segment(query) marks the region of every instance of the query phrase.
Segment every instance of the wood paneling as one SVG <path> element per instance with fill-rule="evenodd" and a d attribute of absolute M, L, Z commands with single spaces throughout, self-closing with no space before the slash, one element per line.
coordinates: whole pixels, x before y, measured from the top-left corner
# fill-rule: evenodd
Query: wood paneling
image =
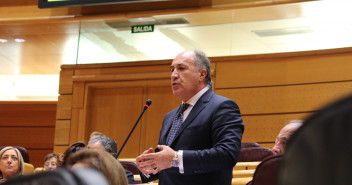
<path fill-rule="evenodd" d="M 0 138 L 0 145 L 3 146 L 21 146 L 27 148 L 45 148 L 49 149 L 53 147 L 54 133 L 55 132 L 54 128 L 50 127 L 12 127 L 8 126 L 10 127 L 0 127 L 0 133 L 2 133 L 2 135 Z M 6 133 L 6 135 L 4 134 L 3 133 Z"/>
<path fill-rule="evenodd" d="M 330 82 L 352 80 L 352 53 L 338 53 L 336 54 L 311 55 L 305 56 L 279 57 L 276 58 L 274 54 L 272 58 L 258 58 L 241 60 L 237 60 L 226 62 L 221 62 L 217 63 L 216 89 L 227 88 L 263 86 L 283 85 L 294 84 L 314 83 L 325 82 Z"/>
<path fill-rule="evenodd" d="M 243 135 L 242 141 L 245 142 L 269 142 L 273 143 L 281 129 L 286 124 L 291 120 L 303 120 L 308 116 L 312 114 L 310 113 L 300 113 L 296 114 L 281 114 L 259 115 L 253 115 L 243 116 L 243 120 L 245 124 L 245 131 Z"/>
<path fill-rule="evenodd" d="M 352 81 L 345 82 L 327 83 L 312 84 L 281 86 L 260 87 L 246 88 L 223 89 L 217 90 L 218 94 L 228 97 L 236 101 L 239 105 L 243 114 L 270 114 L 283 113 L 306 112 L 316 111 L 317 110 L 328 103 L 338 99 L 352 92 Z"/>
<path fill-rule="evenodd" d="M 87 141 L 89 134 L 93 131 L 99 131 L 114 139 L 120 148 L 134 124 L 143 108 L 143 95 L 144 91 L 143 87 L 113 87 L 111 88 L 103 88 L 101 89 L 97 88 L 90 91 L 88 99 L 86 133 L 85 133 Z M 123 157 L 135 156 L 139 155 L 140 137 L 140 125 L 138 125 L 134 131 L 120 156 Z"/>
<path fill-rule="evenodd" d="M 44 102 L 39 104 L 35 102 L 0 102 L 0 126 L 55 126 L 55 121 L 57 102 L 47 102 L 49 103 Z"/>
<path fill-rule="evenodd" d="M 30 163 L 37 167 L 43 165 L 44 156 L 53 151 L 55 127 L 55 121 L 57 102 L 0 102 L 0 131 L 1 135 L 0 140 L 0 146 L 21 146 L 27 149 L 28 153 L 29 153 Z"/>
<path fill-rule="evenodd" d="M 72 94 L 73 90 L 73 82 L 72 78 L 73 74 L 73 70 L 63 70 L 61 71 L 60 72 L 60 77 L 59 90 L 59 94 L 63 95 L 66 94 Z"/>
<path fill-rule="evenodd" d="M 70 119 L 71 117 L 72 98 L 72 95 L 60 95 L 58 98 L 57 112 L 56 117 L 58 119 Z"/>
<path fill-rule="evenodd" d="M 55 130 L 55 137 L 54 144 L 57 145 L 69 145 L 70 127 L 70 120 L 57 120 Z"/>

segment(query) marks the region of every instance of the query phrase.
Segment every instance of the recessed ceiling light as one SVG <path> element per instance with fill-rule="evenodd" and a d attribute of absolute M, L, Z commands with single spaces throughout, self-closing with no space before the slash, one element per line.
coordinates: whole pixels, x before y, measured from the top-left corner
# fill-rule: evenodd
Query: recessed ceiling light
<path fill-rule="evenodd" d="M 0 43 L 5 43 L 9 41 L 6 39 L 0 39 Z"/>
<path fill-rule="evenodd" d="M 25 42 L 27 40 L 20 38 L 15 38 L 14 41 L 20 43 Z"/>

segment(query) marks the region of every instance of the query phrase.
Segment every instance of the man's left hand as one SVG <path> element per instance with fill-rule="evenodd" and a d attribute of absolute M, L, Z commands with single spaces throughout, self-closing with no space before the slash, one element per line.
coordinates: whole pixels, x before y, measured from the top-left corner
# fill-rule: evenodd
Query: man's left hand
<path fill-rule="evenodd" d="M 145 153 L 137 157 L 137 163 L 139 168 L 146 172 L 155 174 L 162 170 L 172 167 L 172 162 L 175 152 L 175 151 L 168 146 L 164 145 L 158 145 L 157 149 L 160 149 L 160 152 L 152 153 Z"/>

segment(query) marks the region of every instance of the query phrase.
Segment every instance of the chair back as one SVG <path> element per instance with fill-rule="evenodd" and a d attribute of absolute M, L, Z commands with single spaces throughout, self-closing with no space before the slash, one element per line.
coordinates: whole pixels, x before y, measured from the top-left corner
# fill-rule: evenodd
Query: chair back
<path fill-rule="evenodd" d="M 249 147 L 247 148 L 241 148 L 239 156 L 238 162 L 246 162 L 261 161 L 264 159 L 274 155 L 274 154 L 271 149 L 263 147 Z"/>
<path fill-rule="evenodd" d="M 119 161 L 123 167 L 127 170 L 131 172 L 135 175 L 139 174 L 139 170 L 135 162 L 131 161 L 129 161 L 119 160 Z"/>
<path fill-rule="evenodd" d="M 278 183 L 278 178 L 280 163 L 282 157 L 280 156 L 282 155 L 278 155 L 276 156 L 272 156 L 265 159 L 258 165 L 254 173 L 253 178 L 251 185 L 277 185 Z"/>

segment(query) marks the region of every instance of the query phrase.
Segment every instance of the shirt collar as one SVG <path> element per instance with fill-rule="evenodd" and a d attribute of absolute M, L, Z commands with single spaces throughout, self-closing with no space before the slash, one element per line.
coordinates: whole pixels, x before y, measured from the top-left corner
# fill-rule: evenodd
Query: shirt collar
<path fill-rule="evenodd" d="M 189 105 L 193 107 L 199 99 L 209 88 L 209 86 L 207 86 L 205 87 L 196 94 L 186 102 L 182 102 L 182 103 L 186 103 L 191 104 Z"/>

